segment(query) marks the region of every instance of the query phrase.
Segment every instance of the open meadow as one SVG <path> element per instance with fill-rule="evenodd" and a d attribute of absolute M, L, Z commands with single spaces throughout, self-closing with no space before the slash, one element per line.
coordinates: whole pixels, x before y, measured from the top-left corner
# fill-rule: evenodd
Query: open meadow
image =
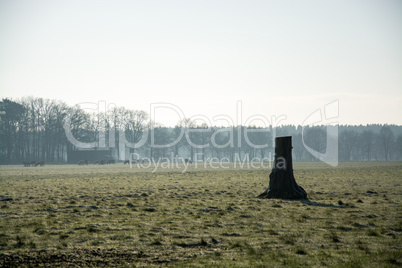
<path fill-rule="evenodd" d="M 191 267 L 220 266 L 225 267 L 326 266 L 353 267 L 396 267 L 402 265 L 402 162 L 373 163 L 341 163 L 335 169 L 321 163 L 294 163 L 294 172 L 297 183 L 306 190 L 309 200 L 297 201 L 254 198 L 268 187 L 270 168 L 231 167 L 226 169 L 215 169 L 192 165 L 183 174 L 181 168 L 160 169 L 156 171 L 119 164 L 103 166 L 49 165 L 42 167 L 0 166 L 0 267 L 25 266 L 109 266 L 138 267 L 152 265 L 158 266 Z"/>

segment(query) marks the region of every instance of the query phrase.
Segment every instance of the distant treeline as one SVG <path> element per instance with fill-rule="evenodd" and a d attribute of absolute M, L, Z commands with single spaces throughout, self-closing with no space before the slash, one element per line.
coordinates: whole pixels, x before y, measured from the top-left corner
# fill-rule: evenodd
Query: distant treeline
<path fill-rule="evenodd" d="M 338 131 L 329 131 L 327 126 L 312 126 L 306 127 L 291 125 L 262 127 L 248 126 L 237 126 L 225 127 L 200 124 L 189 119 L 183 119 L 174 127 L 165 127 L 149 120 L 149 116 L 145 111 L 132 110 L 121 107 L 116 107 L 105 112 L 89 112 L 77 106 L 72 107 L 60 101 L 30 97 L 17 100 L 3 99 L 0 103 L 0 164 L 14 164 L 32 160 L 40 160 L 63 163 L 67 162 L 67 152 L 76 150 L 95 149 L 109 149 L 115 160 L 126 160 L 131 156 L 154 159 L 180 157 L 191 159 L 192 161 L 224 158 L 230 161 L 258 158 L 259 159 L 272 159 L 274 150 L 274 137 L 279 136 L 293 136 L 294 161 L 318 161 L 306 148 L 325 154 L 328 138 L 338 142 L 338 161 L 402 161 L 402 126 L 377 124 L 356 126 L 346 125 L 337 126 Z"/>

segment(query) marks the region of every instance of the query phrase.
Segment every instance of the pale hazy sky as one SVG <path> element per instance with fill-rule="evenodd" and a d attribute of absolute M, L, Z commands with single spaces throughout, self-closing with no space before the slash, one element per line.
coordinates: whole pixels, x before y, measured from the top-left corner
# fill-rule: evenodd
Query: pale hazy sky
<path fill-rule="evenodd" d="M 225 114 L 236 120 L 236 101 L 242 101 L 243 123 L 251 115 L 262 115 L 267 117 L 287 115 L 282 124 L 300 124 L 313 112 L 331 102 L 339 100 L 339 124 L 391 123 L 402 125 L 402 1 L 377 0 L 313 1 L 57 1 L 0 1 L 0 97 L 16 98 L 30 96 L 62 100 L 71 105 L 82 103 L 104 101 L 129 108 L 150 111 L 150 103 L 164 102 L 179 106 L 187 118 L 197 114 L 205 115 L 212 121 L 214 116 Z M 158 110 L 156 120 L 168 125 L 174 124 L 178 119 L 172 110 Z"/>

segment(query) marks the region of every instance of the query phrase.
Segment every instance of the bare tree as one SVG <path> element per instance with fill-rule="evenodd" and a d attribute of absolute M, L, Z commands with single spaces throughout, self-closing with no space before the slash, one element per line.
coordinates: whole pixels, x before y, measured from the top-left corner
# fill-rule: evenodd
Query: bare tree
<path fill-rule="evenodd" d="M 167 145 L 168 145 L 170 140 L 169 133 L 169 129 L 165 127 L 160 126 L 153 128 L 154 134 L 154 144 L 155 148 L 153 150 L 153 157 L 157 159 L 163 157 L 167 157 L 168 148 Z"/>
<path fill-rule="evenodd" d="M 356 131 L 350 130 L 343 130 L 339 135 L 339 155 L 341 160 L 344 161 L 349 161 L 353 160 L 353 153 L 356 149 L 358 137 L 358 133 Z"/>
<path fill-rule="evenodd" d="M 298 134 L 294 136 L 294 141 L 293 143 L 295 158 L 297 161 L 301 161 L 305 159 L 305 154 L 308 153 L 305 149 L 303 145 L 302 136 L 301 132 L 300 134 L 299 132 Z"/>
<path fill-rule="evenodd" d="M 242 149 L 246 155 L 248 155 L 251 159 L 258 156 L 258 153 L 262 160 L 263 159 L 271 146 L 271 133 L 269 129 L 255 126 L 248 126 L 243 128 L 242 137 Z"/>
<path fill-rule="evenodd" d="M 2 146 L 1 150 L 4 150 L 6 158 L 4 162 L 6 163 L 10 163 L 17 160 L 18 154 L 17 148 L 19 147 L 17 136 L 18 131 L 20 130 L 21 126 L 20 122 L 24 113 L 24 107 L 20 104 L 15 102 L 8 99 L 3 99 L 0 103 L 0 137 L 2 141 Z"/>
<path fill-rule="evenodd" d="M 325 153 L 327 140 L 326 132 L 324 131 L 322 127 L 316 126 L 312 127 L 307 128 L 305 133 L 303 137 L 304 139 L 305 144 L 316 151 L 321 153 Z M 310 160 L 315 160 L 314 156 L 310 155 Z"/>
<path fill-rule="evenodd" d="M 193 163 L 194 161 L 194 149 L 195 149 L 193 145 L 196 140 L 196 135 L 197 135 L 194 130 L 197 127 L 195 122 L 188 118 L 184 118 L 180 123 L 181 125 L 184 129 L 185 139 L 184 144 L 189 148 L 190 152 L 190 158 Z"/>
<path fill-rule="evenodd" d="M 109 138 L 109 148 L 113 148 L 115 151 L 118 158 L 120 156 L 120 152 L 119 141 L 120 143 L 119 135 L 119 131 L 125 129 L 121 126 L 125 122 L 126 110 L 127 109 L 116 107 L 107 112 L 106 119 L 108 128 Z"/>
<path fill-rule="evenodd" d="M 386 161 L 390 160 L 390 157 L 391 149 L 395 142 L 395 136 L 393 132 L 390 127 L 391 126 L 385 125 L 380 129 L 379 135 L 380 143 L 382 146 L 385 159 L 385 161 Z"/>
<path fill-rule="evenodd" d="M 141 139 L 144 134 L 145 129 L 146 130 L 148 123 L 148 114 L 143 111 L 132 110 L 128 110 L 125 114 L 126 117 L 124 122 L 122 122 L 122 127 L 124 127 L 124 131 L 127 138 L 128 136 L 128 141 L 133 144 L 137 144 Z M 130 153 L 134 153 L 135 152 L 135 148 L 130 148 Z"/>
<path fill-rule="evenodd" d="M 359 144 L 361 148 L 362 156 L 362 160 L 372 161 L 372 152 L 374 148 L 375 139 L 375 135 L 373 131 L 369 130 L 366 130 L 359 134 Z"/>
<path fill-rule="evenodd" d="M 207 155 L 207 152 L 210 151 L 210 141 L 212 133 L 211 130 L 210 126 L 209 126 L 205 123 L 203 123 L 197 127 L 199 133 L 198 138 L 198 143 L 201 147 L 200 149 L 202 154 L 202 158 L 204 162 Z"/>
<path fill-rule="evenodd" d="M 396 147 L 397 159 L 400 160 L 402 159 L 402 134 L 401 134 L 397 136 L 396 141 Z"/>
<path fill-rule="evenodd" d="M 87 142 L 91 141 L 92 137 L 91 136 L 91 132 L 90 123 L 91 125 L 90 115 L 83 110 L 78 106 L 74 106 L 69 109 L 69 113 L 71 116 L 71 125 L 69 126 L 71 130 L 71 132 L 74 138 L 82 142 Z M 71 150 L 76 149 L 73 143 L 67 143 L 68 149 L 69 150 Z"/>
<path fill-rule="evenodd" d="M 179 155 L 180 149 L 187 145 L 185 140 L 186 140 L 184 136 L 182 134 L 184 130 L 178 123 L 173 129 L 171 137 L 171 142 L 173 142 L 173 151 L 174 157 L 178 157 Z"/>

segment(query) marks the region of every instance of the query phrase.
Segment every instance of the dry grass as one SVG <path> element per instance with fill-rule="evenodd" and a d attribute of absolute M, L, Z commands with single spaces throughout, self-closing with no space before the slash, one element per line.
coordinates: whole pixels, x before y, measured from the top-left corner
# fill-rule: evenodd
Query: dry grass
<path fill-rule="evenodd" d="M 308 192 L 309 201 L 263 200 L 254 198 L 267 187 L 270 170 L 262 169 L 233 168 L 216 170 L 193 166 L 186 172 L 181 174 L 181 169 L 169 169 L 152 173 L 148 170 L 127 167 L 120 164 L 108 166 L 50 166 L 31 168 L 12 166 L 0 166 L 0 265 L 20 265 L 122 266 L 163 265 L 180 266 L 269 267 L 286 265 L 293 266 L 320 266 L 359 267 L 402 266 L 401 247 L 402 217 L 401 209 L 402 163 L 342 163 L 336 168 L 330 168 L 318 163 L 294 163 L 296 181 Z"/>

